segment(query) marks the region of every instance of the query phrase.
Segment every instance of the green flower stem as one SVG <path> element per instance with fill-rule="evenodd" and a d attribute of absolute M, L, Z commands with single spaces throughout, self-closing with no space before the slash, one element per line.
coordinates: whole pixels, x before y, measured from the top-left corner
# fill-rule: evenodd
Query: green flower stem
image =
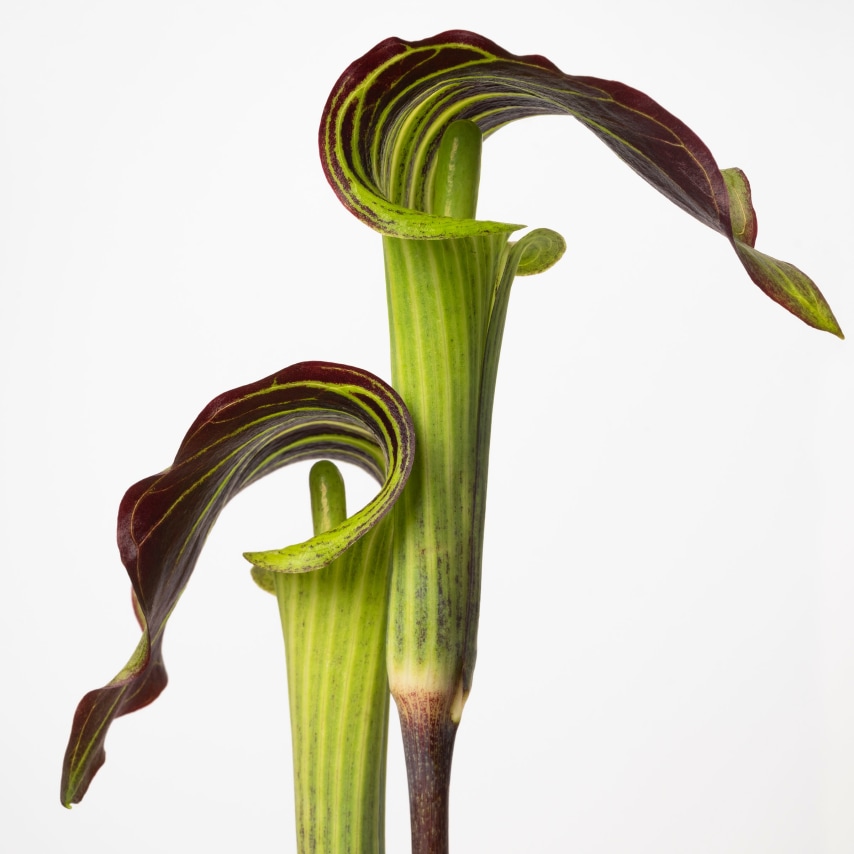
<path fill-rule="evenodd" d="M 357 852 L 380 854 L 384 851 L 385 772 L 389 706 L 385 656 L 389 552 L 391 524 L 386 519 L 331 565 L 312 573 L 273 573 L 285 641 L 292 734 L 298 851 L 302 854 L 339 854 Z M 309 478 L 315 535 L 331 529 L 346 519 L 344 481 L 335 465 L 324 460 L 313 467 Z"/>
<path fill-rule="evenodd" d="M 483 525 L 476 517 L 476 498 L 481 449 L 479 439 L 483 369 L 495 288 L 506 253 L 506 233 L 435 240 L 418 240 L 384 237 L 384 248 L 391 338 L 392 384 L 406 402 L 415 423 L 418 450 L 408 484 L 393 511 L 395 529 L 388 643 L 388 681 L 400 715 L 409 782 L 413 853 L 447 852 L 448 792 L 454 738 L 469 685 L 464 677 L 473 664 L 480 582 L 479 549 L 472 546 Z M 477 191 L 480 133 L 470 134 L 471 122 L 445 136 L 434 177 L 434 213 L 472 218 Z"/>

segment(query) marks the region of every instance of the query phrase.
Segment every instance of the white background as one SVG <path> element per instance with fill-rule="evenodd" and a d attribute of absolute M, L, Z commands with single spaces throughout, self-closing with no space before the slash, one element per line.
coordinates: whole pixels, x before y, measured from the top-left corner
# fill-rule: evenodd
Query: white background
<path fill-rule="evenodd" d="M 0 15 L 0 268 L 2 295 L 2 703 L 0 707 L 0 847 L 9 852 L 294 851 L 289 740 L 281 642 L 275 604 L 251 584 L 241 551 L 283 545 L 308 535 L 305 471 L 287 472 L 245 493 L 224 513 L 169 627 L 165 651 L 171 684 L 155 705 L 113 725 L 106 762 L 82 804 L 67 812 L 58 805 L 60 765 L 75 705 L 84 692 L 111 679 L 138 640 L 113 534 L 118 501 L 128 485 L 167 466 L 194 415 L 215 395 L 308 357 L 349 362 L 388 376 L 380 239 L 344 211 L 324 182 L 315 148 L 319 115 L 329 90 L 344 66 L 387 35 L 418 39 L 455 26 L 478 30 L 515 53 L 543 53 L 568 72 L 619 79 L 649 93 L 698 132 L 724 167 L 739 165 L 751 178 L 760 226 L 758 248 L 801 266 L 819 283 L 848 333 L 854 334 L 854 302 L 849 257 L 854 220 L 849 136 L 852 14 L 839 0 L 694 4 L 665 0 L 559 4 L 458 2 L 287 5 L 283 2 L 61 2 L 5 0 Z M 509 127 L 487 142 L 480 214 L 562 231 L 570 249 L 554 271 L 517 283 L 510 309 L 496 404 L 478 672 L 456 744 L 451 836 L 455 852 L 581 852 L 585 854 L 850 854 L 854 849 L 854 451 L 854 348 L 801 324 L 753 287 L 726 241 L 667 203 L 572 119 L 546 119 Z M 388 849 L 408 851 L 407 803 L 396 719 L 390 748 Z"/>

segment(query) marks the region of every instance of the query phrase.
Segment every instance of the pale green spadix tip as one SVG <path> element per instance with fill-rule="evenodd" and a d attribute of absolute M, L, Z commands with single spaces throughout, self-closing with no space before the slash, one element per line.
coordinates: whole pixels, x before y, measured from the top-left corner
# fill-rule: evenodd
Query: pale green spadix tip
<path fill-rule="evenodd" d="M 475 218 L 479 186 L 482 149 L 482 133 L 474 122 L 467 120 L 459 120 L 451 123 L 444 132 L 437 155 L 432 191 L 431 212 L 437 215 L 463 220 Z"/>
<path fill-rule="evenodd" d="M 326 459 L 315 464 L 310 470 L 309 481 L 314 535 L 321 534 L 335 527 L 346 519 L 346 500 L 344 480 L 337 466 Z"/>

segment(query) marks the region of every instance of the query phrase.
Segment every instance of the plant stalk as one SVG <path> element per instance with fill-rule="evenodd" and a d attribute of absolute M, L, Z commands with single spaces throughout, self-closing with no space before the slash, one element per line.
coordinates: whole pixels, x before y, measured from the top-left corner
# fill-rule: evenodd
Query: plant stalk
<path fill-rule="evenodd" d="M 400 715 L 410 792 L 410 812 L 413 854 L 443 854 L 448 851 L 448 807 L 452 751 L 473 665 L 480 592 L 480 547 L 473 542 L 481 535 L 483 503 L 476 500 L 479 478 L 486 475 L 479 424 L 482 416 L 484 362 L 493 300 L 508 237 L 506 233 L 439 240 L 383 239 L 391 340 L 392 384 L 406 402 L 416 427 L 417 453 L 407 486 L 394 508 L 395 529 L 388 642 L 389 685 Z M 460 218 L 474 218 L 479 177 L 480 131 L 468 121 L 452 124 L 442 142 L 433 179 L 433 213 Z"/>
<path fill-rule="evenodd" d="M 293 750 L 297 845 L 300 854 L 384 854 L 385 775 L 389 701 L 385 659 L 385 630 L 387 618 L 390 523 L 385 519 L 344 555 L 322 570 L 303 574 L 277 574 L 275 580 L 286 651 Z M 325 460 L 311 468 L 310 485 L 315 535 L 330 529 L 346 518 L 344 485 L 338 468 Z"/>

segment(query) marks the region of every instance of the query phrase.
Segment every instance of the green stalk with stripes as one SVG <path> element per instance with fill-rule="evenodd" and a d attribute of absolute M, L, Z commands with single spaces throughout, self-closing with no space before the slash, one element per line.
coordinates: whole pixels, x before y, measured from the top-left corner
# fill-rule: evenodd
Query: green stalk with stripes
<path fill-rule="evenodd" d="M 348 551 L 323 569 L 305 574 L 276 574 L 274 580 L 285 641 L 292 738 L 298 852 L 336 854 L 356 851 L 373 854 L 384 852 L 386 751 L 388 727 L 389 694 L 384 651 L 388 604 L 390 526 L 388 518 L 375 527 Z M 344 480 L 333 462 L 317 462 L 309 474 L 314 534 L 329 532 L 346 519 Z"/>
<path fill-rule="evenodd" d="M 392 383 L 406 401 L 418 436 L 418 452 L 409 481 L 393 512 L 396 526 L 388 642 L 389 685 L 400 715 L 409 780 L 413 851 L 439 852 L 447 847 L 450 768 L 456 730 L 469 689 L 474 662 L 480 592 L 480 548 L 484 519 L 489 427 L 507 294 L 521 260 L 539 257 L 531 248 L 551 247 L 550 262 L 563 253 L 563 240 L 553 232 L 539 231 L 512 248 L 508 232 L 429 240 L 384 237 L 384 247 L 392 358 Z M 459 121 L 445 131 L 438 155 L 428 210 L 441 216 L 474 219 L 480 170 L 481 132 L 473 122 Z"/>

